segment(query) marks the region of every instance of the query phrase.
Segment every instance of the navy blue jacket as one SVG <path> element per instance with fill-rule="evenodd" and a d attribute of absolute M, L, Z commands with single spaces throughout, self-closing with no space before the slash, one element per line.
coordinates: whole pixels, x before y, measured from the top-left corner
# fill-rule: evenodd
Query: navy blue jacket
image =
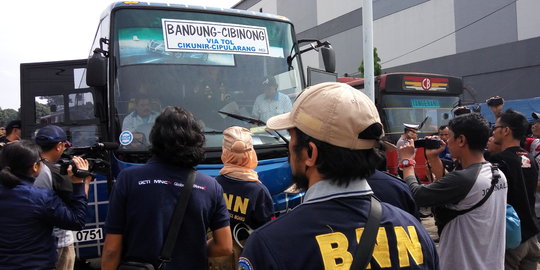
<path fill-rule="evenodd" d="M 376 170 L 374 174 L 367 178 L 368 183 L 376 197 L 382 201 L 388 203 L 401 209 L 418 218 L 419 218 L 417 206 L 407 185 L 399 179 L 383 172 Z"/>
<path fill-rule="evenodd" d="M 327 180 L 321 180 L 314 184 L 307 190 L 304 202 L 289 212 L 255 230 L 248 239 L 238 263 L 239 269 L 245 270 L 262 269 L 308 269 L 312 270 L 323 269 L 348 269 L 351 263 L 368 216 L 372 191 L 364 180 L 351 181 L 347 187 L 338 186 Z M 420 222 L 409 214 L 398 208 L 383 202 L 380 225 L 377 236 L 377 240 L 371 261 L 371 269 L 439 269 L 437 252 L 433 242 Z"/>
<path fill-rule="evenodd" d="M 224 175 L 220 175 L 215 178 L 222 187 L 224 192 L 224 196 L 231 218 L 231 228 L 234 232 L 235 227 L 239 224 L 246 224 L 254 230 L 269 221 L 274 217 L 274 211 L 272 198 L 267 188 L 262 183 L 253 181 L 247 181 Z M 240 241 L 248 237 L 245 234 L 240 236 Z"/>
<path fill-rule="evenodd" d="M 53 227 L 72 230 L 81 230 L 85 223 L 87 202 L 84 190 L 84 184 L 73 184 L 73 192 L 70 206 L 66 205 L 52 190 L 33 186 L 33 179 L 24 179 L 22 184 L 10 189 L 0 185 L 0 269 L 54 269 L 57 258 L 56 247 L 56 240 L 52 233 Z"/>
<path fill-rule="evenodd" d="M 159 264 L 159 257 L 178 198 L 186 180 L 189 170 L 164 163 L 156 158 L 152 158 L 144 165 L 127 168 L 120 173 L 111 196 L 108 214 L 105 228 L 107 233 L 123 235 L 123 259 L 152 263 L 156 269 Z M 207 229 L 214 230 L 229 226 L 229 216 L 223 196 L 223 190 L 214 178 L 197 172 L 195 181 L 173 252 L 172 261 L 167 265 L 167 269 L 208 269 L 207 252 Z"/>

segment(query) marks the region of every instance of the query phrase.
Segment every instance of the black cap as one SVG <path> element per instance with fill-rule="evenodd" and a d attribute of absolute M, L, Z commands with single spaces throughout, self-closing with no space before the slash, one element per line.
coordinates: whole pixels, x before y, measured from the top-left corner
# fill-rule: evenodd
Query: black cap
<path fill-rule="evenodd" d="M 11 133 L 14 128 L 21 129 L 21 121 L 19 120 L 13 120 L 9 122 L 6 127 L 6 134 L 11 134 Z"/>
<path fill-rule="evenodd" d="M 536 112 L 532 112 L 531 116 L 532 116 L 535 121 L 536 121 L 540 120 L 540 114 Z"/>

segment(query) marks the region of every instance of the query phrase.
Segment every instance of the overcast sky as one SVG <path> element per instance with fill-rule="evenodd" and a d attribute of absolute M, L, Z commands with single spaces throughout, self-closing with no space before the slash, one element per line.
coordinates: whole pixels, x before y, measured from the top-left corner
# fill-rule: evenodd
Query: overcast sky
<path fill-rule="evenodd" d="M 0 15 L 0 105 L 2 109 L 10 108 L 18 109 L 20 105 L 20 63 L 82 59 L 88 56 L 91 44 L 102 12 L 115 0 L 53 0 L 49 1 L 37 0 L 9 0 L 2 2 L 2 11 Z M 240 0 L 155 0 L 154 2 L 163 2 L 191 4 L 229 8 Z"/>

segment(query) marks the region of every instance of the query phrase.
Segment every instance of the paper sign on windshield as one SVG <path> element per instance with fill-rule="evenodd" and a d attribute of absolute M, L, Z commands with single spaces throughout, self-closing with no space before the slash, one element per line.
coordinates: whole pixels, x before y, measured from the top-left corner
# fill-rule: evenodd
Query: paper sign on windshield
<path fill-rule="evenodd" d="M 269 51 L 268 38 L 267 32 L 265 27 L 209 22 L 184 20 L 162 19 L 164 37 L 165 39 L 165 51 L 220 53 L 262 55 L 268 55 Z"/>

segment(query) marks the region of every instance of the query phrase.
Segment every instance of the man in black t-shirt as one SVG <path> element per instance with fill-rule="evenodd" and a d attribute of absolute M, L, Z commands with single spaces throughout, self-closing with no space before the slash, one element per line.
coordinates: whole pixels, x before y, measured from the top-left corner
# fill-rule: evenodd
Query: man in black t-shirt
<path fill-rule="evenodd" d="M 489 158 L 492 163 L 498 163 L 501 169 L 507 177 L 508 187 L 508 193 L 507 202 L 514 207 L 520 219 L 522 240 L 521 245 L 514 249 L 507 249 L 505 256 L 505 265 L 506 269 L 536 269 L 537 263 L 540 258 L 540 246 L 535 235 L 540 231 L 537 227 L 534 209 L 535 201 L 535 192 L 537 183 L 538 169 L 536 164 L 527 152 L 527 151 L 520 147 L 520 141 L 526 134 L 528 122 L 523 115 L 509 109 L 499 115 L 492 129 L 494 139 L 494 143 L 500 145 L 503 151 L 493 155 Z"/>
<path fill-rule="evenodd" d="M 193 167 L 204 159 L 204 135 L 197 121 L 191 113 L 182 108 L 169 106 L 158 116 L 150 133 L 151 150 L 153 157 L 144 165 L 132 166 L 123 170 L 119 173 L 111 196 L 105 228 L 106 236 L 101 263 L 101 270 L 117 269 L 121 260 L 151 263 L 156 270 L 161 263 L 160 255 L 178 199 Z M 196 171 L 193 188 L 190 194 L 184 216 L 172 254 L 172 258 L 163 269 L 208 269 L 208 257 L 226 256 L 232 254 L 232 239 L 229 224 L 229 215 L 223 195 L 223 190 L 214 178 Z M 212 238 L 207 241 L 207 231 L 211 231 Z"/>

